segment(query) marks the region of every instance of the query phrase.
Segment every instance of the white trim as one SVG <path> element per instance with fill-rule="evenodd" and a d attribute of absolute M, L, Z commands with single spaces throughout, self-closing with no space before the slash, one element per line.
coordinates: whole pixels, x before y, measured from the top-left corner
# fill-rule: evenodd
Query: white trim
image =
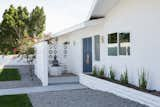
<path fill-rule="evenodd" d="M 71 33 L 69 32 L 76 31 L 77 30 L 85 27 L 85 24 L 87 21 L 88 23 L 91 17 L 95 7 L 98 2 L 98 0 L 93 0 L 90 10 L 87 16 L 86 20 L 83 20 L 85 21 L 81 23 L 76 25 L 63 30 L 54 34 L 55 37 L 66 34 L 67 33 Z"/>
<path fill-rule="evenodd" d="M 92 89 L 112 93 L 119 96 L 123 98 L 130 99 L 130 100 L 138 102 L 142 104 L 147 105 L 151 107 L 160 107 L 160 102 L 159 104 L 160 98 L 160 97 L 159 97 L 146 93 L 130 88 L 117 84 L 104 80 L 84 74 L 79 74 L 80 79 L 80 83 Z"/>
<path fill-rule="evenodd" d="M 41 42 L 35 45 L 36 50 L 36 54 L 35 67 L 35 73 L 37 76 L 41 81 L 43 86 L 48 86 L 48 44 L 45 40 L 44 42 Z"/>
<path fill-rule="evenodd" d="M 85 23 L 80 23 L 80 24 L 73 26 L 69 28 L 63 30 L 63 31 L 53 34 L 54 37 L 62 36 L 63 35 L 71 32 L 76 30 L 81 29 L 85 27 Z"/>
<path fill-rule="evenodd" d="M 90 18 L 92 17 L 95 10 L 98 4 L 101 0 L 93 0 L 91 7 L 88 14 L 86 18 L 86 20 L 85 20 L 81 23 L 71 27 L 65 29 L 61 31 L 54 34 L 52 35 L 55 37 L 59 36 L 72 32 L 80 29 L 85 28 L 85 25 L 83 25 L 91 21 Z M 109 8 L 113 7 L 113 3 L 110 4 L 111 7 Z M 104 19 L 105 17 L 103 18 L 99 18 L 101 19 Z M 97 20 L 99 19 L 94 19 Z M 103 15 L 105 16 L 105 14 Z"/>
<path fill-rule="evenodd" d="M 92 16 L 92 14 L 94 10 L 96 5 L 97 5 L 98 1 L 99 0 L 93 0 L 92 5 L 88 14 L 87 18 L 85 19 L 89 20 Z"/>
<path fill-rule="evenodd" d="M 104 22 L 104 18 L 102 18 L 100 19 L 88 21 L 86 21 L 77 25 L 71 27 L 60 32 L 53 34 L 54 37 L 62 36 L 62 35 L 70 33 L 74 31 L 82 29 L 86 27 L 98 25 L 96 24 L 100 24 Z"/>

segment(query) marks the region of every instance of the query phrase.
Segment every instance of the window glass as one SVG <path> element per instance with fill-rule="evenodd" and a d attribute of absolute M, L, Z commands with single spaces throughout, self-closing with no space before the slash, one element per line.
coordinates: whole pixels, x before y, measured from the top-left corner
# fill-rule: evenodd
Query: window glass
<path fill-rule="evenodd" d="M 119 50 L 119 54 L 122 55 L 126 55 L 126 47 L 120 47 Z"/>
<path fill-rule="evenodd" d="M 130 33 L 120 33 L 119 36 L 119 55 L 130 55 Z"/>
<path fill-rule="evenodd" d="M 128 55 L 130 55 L 130 47 L 127 48 Z"/>
<path fill-rule="evenodd" d="M 95 37 L 94 35 L 94 40 L 95 44 L 94 42 L 95 46 L 95 60 L 98 61 L 100 60 L 100 37 L 101 36 L 97 35 Z"/>
<path fill-rule="evenodd" d="M 108 37 L 108 43 L 117 43 L 117 33 L 111 33 L 113 34 L 109 34 Z"/>
<path fill-rule="evenodd" d="M 130 33 L 120 33 L 119 36 L 119 42 L 122 43 L 126 42 L 130 42 Z"/>
<path fill-rule="evenodd" d="M 108 50 L 108 56 L 117 56 L 117 47 L 109 47 Z"/>
<path fill-rule="evenodd" d="M 108 56 L 117 56 L 117 52 L 118 48 L 116 47 L 118 47 L 117 34 L 118 33 L 111 33 L 113 34 L 109 34 L 108 37 Z"/>

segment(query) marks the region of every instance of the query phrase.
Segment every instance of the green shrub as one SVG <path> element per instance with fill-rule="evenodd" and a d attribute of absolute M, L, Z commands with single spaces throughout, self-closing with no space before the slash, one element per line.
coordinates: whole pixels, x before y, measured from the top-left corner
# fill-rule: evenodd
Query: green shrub
<path fill-rule="evenodd" d="M 112 68 L 111 66 L 110 68 L 110 72 L 109 70 L 110 74 L 109 72 L 110 76 L 108 77 L 112 80 L 115 80 L 115 73 Z"/>
<path fill-rule="evenodd" d="M 121 74 L 120 82 L 123 84 L 128 84 L 128 73 L 127 68 L 125 72 Z"/>
<path fill-rule="evenodd" d="M 139 77 L 139 88 L 145 90 L 147 87 L 148 81 L 147 83 L 147 79 L 146 75 L 147 76 L 145 71 L 144 73 L 144 69 L 143 69 L 140 74 Z"/>
<path fill-rule="evenodd" d="M 93 68 L 92 74 L 93 76 L 97 76 L 97 70 L 95 65 Z"/>
<path fill-rule="evenodd" d="M 101 68 L 99 72 L 99 76 L 98 74 L 99 77 L 104 77 L 104 68 Z"/>
<path fill-rule="evenodd" d="M 12 51 L 8 51 L 7 54 L 8 55 L 12 55 L 14 53 Z"/>

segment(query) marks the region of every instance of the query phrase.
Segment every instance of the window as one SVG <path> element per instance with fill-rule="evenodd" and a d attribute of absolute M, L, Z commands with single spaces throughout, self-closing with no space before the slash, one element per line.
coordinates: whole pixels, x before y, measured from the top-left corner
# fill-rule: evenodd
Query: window
<path fill-rule="evenodd" d="M 120 33 L 119 36 L 119 55 L 130 55 L 130 34 L 128 33 Z"/>
<path fill-rule="evenodd" d="M 117 33 L 112 33 L 114 34 L 109 34 L 108 37 L 108 43 L 113 44 L 113 43 L 117 43 Z"/>
<path fill-rule="evenodd" d="M 111 33 L 113 34 L 109 34 L 108 37 L 108 55 L 111 56 L 117 56 L 117 49 L 118 45 L 117 38 L 117 33 Z"/>
<path fill-rule="evenodd" d="M 108 56 L 112 56 L 123 55 L 125 56 L 130 55 L 130 33 L 111 33 L 113 34 L 109 34 L 108 37 Z"/>
<path fill-rule="evenodd" d="M 96 61 L 100 61 L 100 37 L 101 36 L 97 35 L 95 36 L 94 37 L 94 42 L 95 46 L 94 44 L 95 52 L 95 59 Z"/>

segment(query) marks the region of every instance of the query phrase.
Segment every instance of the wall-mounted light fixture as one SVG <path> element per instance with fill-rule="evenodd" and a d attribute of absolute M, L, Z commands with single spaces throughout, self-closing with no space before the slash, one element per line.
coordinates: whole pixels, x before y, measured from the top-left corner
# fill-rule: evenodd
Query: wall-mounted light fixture
<path fill-rule="evenodd" d="M 55 41 L 58 42 L 58 37 L 55 37 Z"/>
<path fill-rule="evenodd" d="M 100 37 L 100 41 L 103 45 L 104 41 L 104 36 L 102 34 Z"/>
<path fill-rule="evenodd" d="M 70 43 L 69 41 L 66 41 L 62 44 L 67 45 L 71 44 Z"/>
<path fill-rule="evenodd" d="M 75 46 L 76 45 L 76 41 L 73 41 L 73 46 Z"/>

